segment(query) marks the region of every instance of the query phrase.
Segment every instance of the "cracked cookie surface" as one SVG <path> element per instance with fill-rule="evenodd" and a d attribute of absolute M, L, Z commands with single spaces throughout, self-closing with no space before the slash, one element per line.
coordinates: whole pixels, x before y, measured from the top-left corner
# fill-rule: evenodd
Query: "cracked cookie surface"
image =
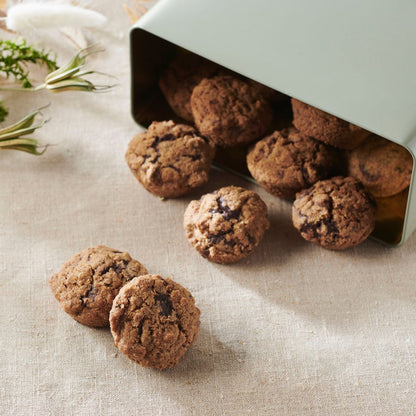
<path fill-rule="evenodd" d="M 219 75 L 211 78 L 205 78 L 194 88 L 191 98 L 191 106 L 194 118 L 195 124 L 200 132 L 218 146 L 225 147 L 248 143 L 260 138 L 269 130 L 273 119 L 273 112 L 267 100 L 253 87 L 239 78 L 227 75 Z"/>
<path fill-rule="evenodd" d="M 123 287 L 115 299 L 110 315 L 111 331 L 115 341 L 115 345 L 128 357 L 142 366 L 163 369 L 175 366 L 188 349 L 196 340 L 198 336 L 200 323 L 200 313 L 190 292 L 179 284 L 168 278 L 165 279 L 158 275 L 146 275 L 134 279 Z"/>
<path fill-rule="evenodd" d="M 191 201 L 184 214 L 184 226 L 187 238 L 192 246 L 204 257 L 211 261 L 222 264 L 233 263 L 249 255 L 260 242 L 265 232 L 270 226 L 267 214 L 267 207 L 258 194 L 240 187 L 229 186 L 204 195 L 199 200 Z"/>
<path fill-rule="evenodd" d="M 296 128 L 303 133 L 332 146 L 343 149 L 349 150 L 358 146 L 370 133 L 367 131 L 355 125 L 300 101 L 292 98 L 293 119 L 293 123 Z"/>
<path fill-rule="evenodd" d="M 389 197 L 399 193 L 408 187 L 411 179 L 413 164 L 413 160 L 411 154 L 403 147 L 388 140 L 375 135 L 373 135 L 368 138 L 357 148 L 348 153 L 347 159 L 349 175 L 354 177 L 362 182 L 371 193 L 376 197 Z"/>
<path fill-rule="evenodd" d="M 191 54 L 184 54 L 178 56 L 173 60 L 162 74 L 159 80 L 159 86 L 168 103 L 174 112 L 185 120 L 193 123 L 193 117 L 190 102 L 191 95 L 195 86 L 204 78 L 213 76 L 219 69 L 218 65 L 201 57 Z"/>
<path fill-rule="evenodd" d="M 126 161 L 132 172 L 143 186 L 150 192 L 160 197 L 173 198 L 183 195 L 204 184 L 208 181 L 208 174 L 215 152 L 215 148 L 191 126 L 176 124 L 172 121 L 164 121 L 162 122 L 153 122 L 146 131 L 135 136 L 130 143 L 126 155 Z"/>
<path fill-rule="evenodd" d="M 114 299 L 123 285 L 136 276 L 147 274 L 146 268 L 139 262 L 131 258 L 128 253 L 101 246 L 85 249 L 64 263 L 60 270 L 48 279 L 51 290 L 65 312 L 82 324 L 93 327 L 102 327 L 109 326 L 109 313 Z"/>
<path fill-rule="evenodd" d="M 331 176 L 339 160 L 336 150 L 312 138 L 301 133 L 296 128 L 292 127 L 274 133 L 257 142 L 247 155 L 247 166 L 254 179 L 271 194 L 285 198 L 293 199 L 297 192 L 309 187 L 318 181 Z"/>
<path fill-rule="evenodd" d="M 338 250 L 346 249 L 357 245 L 366 239 L 374 229 L 376 205 L 373 197 L 360 182 L 351 177 L 340 177 L 340 176 L 318 182 L 311 187 L 297 194 L 293 207 L 292 214 L 293 224 L 305 240 L 310 241 L 329 249 Z"/>

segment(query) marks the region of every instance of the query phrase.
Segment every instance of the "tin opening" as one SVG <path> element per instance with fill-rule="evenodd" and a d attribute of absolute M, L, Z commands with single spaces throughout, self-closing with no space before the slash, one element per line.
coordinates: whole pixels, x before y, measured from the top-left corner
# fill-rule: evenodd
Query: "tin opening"
<path fill-rule="evenodd" d="M 192 54 L 194 53 L 141 29 L 136 29 L 131 32 L 131 53 L 132 75 L 132 114 L 134 119 L 138 124 L 147 127 L 154 121 L 173 120 L 180 123 L 190 124 L 174 113 L 165 99 L 158 85 L 160 76 L 174 58 L 181 54 Z M 376 226 L 372 236 L 377 239 L 390 245 L 397 245 L 401 243 L 408 199 L 409 187 L 401 192 L 392 196 L 381 198 L 375 198 L 377 203 Z M 246 156 L 250 144 L 223 149 L 218 149 L 214 162 L 216 166 L 224 170 L 229 171 L 250 181 L 255 182 L 247 169 Z M 292 124 L 293 116 L 289 97 L 282 94 L 282 98 L 272 103 L 273 108 L 276 116 L 272 131 L 282 129 Z"/>

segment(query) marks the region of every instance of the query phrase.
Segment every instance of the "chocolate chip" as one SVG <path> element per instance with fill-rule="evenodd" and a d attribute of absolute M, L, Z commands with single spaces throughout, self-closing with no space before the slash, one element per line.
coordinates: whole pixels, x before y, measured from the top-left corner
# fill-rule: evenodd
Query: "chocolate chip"
<path fill-rule="evenodd" d="M 175 140 L 175 136 L 173 134 L 167 133 L 169 134 L 166 134 L 160 138 L 160 142 L 166 141 L 170 141 Z"/>
<path fill-rule="evenodd" d="M 167 294 L 160 293 L 158 292 L 155 296 L 154 298 L 155 302 L 159 302 L 160 307 L 162 312 L 158 313 L 163 316 L 170 316 L 173 310 L 173 306 L 169 295 Z"/>
<path fill-rule="evenodd" d="M 236 244 L 235 240 L 227 240 L 226 239 L 225 244 L 230 247 L 234 247 Z"/>
<path fill-rule="evenodd" d="M 224 219 L 228 221 L 232 219 L 239 219 L 241 211 L 241 209 L 232 210 L 225 202 L 222 196 L 220 196 L 217 200 L 218 208 L 216 209 L 211 209 L 210 212 L 213 213 L 218 213 L 222 215 Z"/>
<path fill-rule="evenodd" d="M 225 239 L 223 235 L 216 235 L 210 234 L 208 237 L 209 243 L 210 245 L 214 245 L 218 244 Z"/>
<path fill-rule="evenodd" d="M 339 232 L 338 226 L 332 217 L 330 218 L 325 218 L 322 222 L 323 226 L 324 224 L 327 230 L 327 233 L 333 236 L 338 236 Z"/>
<path fill-rule="evenodd" d="M 327 233 L 328 233 L 334 236 L 338 236 L 339 232 L 338 226 L 336 222 L 334 220 L 334 216 L 333 212 L 334 208 L 333 203 L 333 199 L 329 198 L 327 202 L 328 216 L 329 217 L 324 218 L 322 222 L 325 226 L 327 229 Z"/>
<path fill-rule="evenodd" d="M 113 265 L 113 269 L 119 276 L 126 267 L 128 263 L 128 261 L 126 260 L 121 260 L 122 265 L 117 263 L 114 267 Z"/>
<path fill-rule="evenodd" d="M 92 283 L 90 287 L 84 296 L 82 296 L 81 300 L 84 306 L 85 304 L 86 306 L 86 300 L 88 300 L 92 303 L 95 299 L 98 293 L 95 288 L 93 284 Z"/>
<path fill-rule="evenodd" d="M 171 164 L 165 166 L 167 167 L 165 168 L 169 168 L 179 173 L 180 173 L 180 170 L 178 168 Z"/>
<path fill-rule="evenodd" d="M 196 161 L 201 159 L 201 156 L 200 155 L 196 155 L 184 154 L 183 157 L 187 157 L 191 159 L 192 161 Z"/>
<path fill-rule="evenodd" d="M 124 267 L 121 266 L 117 264 L 117 265 L 114 266 L 113 269 L 116 273 L 116 274 L 120 275 L 122 272 L 124 268 Z"/>
<path fill-rule="evenodd" d="M 310 183 L 310 178 L 309 173 L 307 168 L 302 164 L 301 167 L 301 171 L 302 177 L 305 183 L 308 184 Z"/>
<path fill-rule="evenodd" d="M 209 143 L 209 139 L 206 137 L 200 134 L 194 133 L 193 132 L 192 137 L 199 137 L 204 140 L 207 144 Z"/>
<path fill-rule="evenodd" d="M 137 329 L 138 337 L 140 339 L 142 335 L 143 331 L 143 326 L 144 322 L 143 320 L 141 321 L 140 322 Z"/>
<path fill-rule="evenodd" d="M 162 142 L 167 141 L 172 141 L 176 139 L 176 137 L 172 134 L 168 133 L 170 134 L 165 134 L 165 135 L 161 137 L 157 136 L 153 142 L 151 146 L 152 148 L 157 149 L 158 145 Z"/>
<path fill-rule="evenodd" d="M 360 163 L 359 166 L 359 168 L 365 179 L 371 182 L 373 182 L 379 180 L 380 176 L 380 174 L 374 174 L 368 171 L 365 164 L 364 163 Z"/>
<path fill-rule="evenodd" d="M 309 236 L 310 236 L 311 233 L 313 238 L 318 239 L 319 237 L 317 230 L 320 226 L 320 223 L 312 223 L 312 224 L 307 221 L 306 221 L 301 225 L 300 229 L 300 233 Z"/>
<path fill-rule="evenodd" d="M 231 230 L 227 230 L 229 231 L 219 231 L 218 233 L 214 234 L 209 234 L 208 236 L 209 244 L 213 245 L 218 244 L 224 240 L 225 240 L 225 236 L 231 232 Z"/>

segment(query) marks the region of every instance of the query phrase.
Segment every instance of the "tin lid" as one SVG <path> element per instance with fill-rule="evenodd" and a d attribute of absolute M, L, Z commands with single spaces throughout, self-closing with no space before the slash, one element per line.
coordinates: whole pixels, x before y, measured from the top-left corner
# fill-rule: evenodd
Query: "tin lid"
<path fill-rule="evenodd" d="M 398 143 L 405 145 L 416 137 L 416 26 L 415 22 L 416 4 L 415 0 L 388 0 L 366 1 L 358 0 L 261 0 L 251 1 L 231 0 L 162 0 L 137 23 L 139 27 L 271 87 Z"/>

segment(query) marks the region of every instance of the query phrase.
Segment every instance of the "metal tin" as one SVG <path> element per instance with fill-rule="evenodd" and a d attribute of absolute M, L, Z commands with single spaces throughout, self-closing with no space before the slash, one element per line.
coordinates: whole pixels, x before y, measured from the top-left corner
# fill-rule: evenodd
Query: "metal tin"
<path fill-rule="evenodd" d="M 140 125 L 151 121 L 154 112 L 170 114 L 157 88 L 158 74 L 175 55 L 183 50 L 195 53 L 243 75 L 404 146 L 411 154 L 415 161 L 416 147 L 416 26 L 413 21 L 416 14 L 416 2 L 412 0 L 395 1 L 391 0 L 364 1 L 360 0 L 319 0 L 312 2 L 308 0 L 226 0 L 161 0 L 132 27 L 130 35 L 132 83 L 132 115 Z M 402 211 L 394 222 L 395 214 L 374 235 L 377 239 L 394 246 L 402 244 L 416 228 L 415 162 L 412 177 L 408 195 L 390 205 Z"/>

